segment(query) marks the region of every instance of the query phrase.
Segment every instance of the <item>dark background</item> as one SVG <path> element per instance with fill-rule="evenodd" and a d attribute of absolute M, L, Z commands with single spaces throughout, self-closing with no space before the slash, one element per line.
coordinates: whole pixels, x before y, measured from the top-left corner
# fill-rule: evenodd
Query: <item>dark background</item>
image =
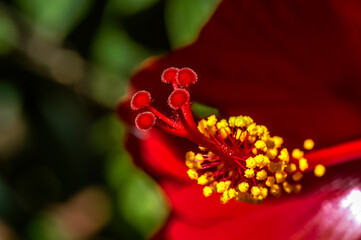
<path fill-rule="evenodd" d="M 0 240 L 26 239 L 43 240 L 112 239 L 141 239 L 151 236 L 166 220 L 170 207 L 156 183 L 134 166 L 122 143 L 125 125 L 115 118 L 114 109 L 119 98 L 124 95 L 130 77 L 148 57 L 163 54 L 194 41 L 201 28 L 216 7 L 218 0 L 103 0 L 99 1 L 85 0 L 10 0 L 0 2 Z"/>

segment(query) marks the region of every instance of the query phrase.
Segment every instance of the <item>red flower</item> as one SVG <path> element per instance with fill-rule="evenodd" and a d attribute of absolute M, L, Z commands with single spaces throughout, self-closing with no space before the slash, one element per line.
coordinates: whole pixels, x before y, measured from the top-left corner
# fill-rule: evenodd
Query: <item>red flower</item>
<path fill-rule="evenodd" d="M 190 67 L 198 73 L 199 81 L 190 88 L 190 100 L 199 102 L 218 108 L 224 117 L 248 115 L 260 123 L 266 125 L 273 135 L 282 136 L 288 148 L 296 148 L 301 145 L 304 139 L 311 138 L 316 141 L 315 150 L 307 156 L 310 164 L 322 163 L 327 166 L 327 175 L 317 180 L 309 173 L 302 180 L 302 193 L 266 201 L 262 204 L 256 205 L 233 201 L 223 205 L 215 194 L 205 199 L 201 187 L 188 178 L 184 157 L 187 151 L 196 150 L 198 146 L 189 141 L 168 135 L 155 127 L 145 132 L 134 129 L 129 136 L 127 146 L 136 161 L 158 181 L 169 197 L 173 209 L 169 220 L 157 236 L 169 239 L 355 239 L 361 238 L 361 96 L 360 92 L 361 80 L 361 4 L 357 1 L 295 1 L 225 0 L 220 6 L 195 43 L 150 64 L 132 79 L 131 94 L 139 90 L 149 91 L 155 100 L 151 103 L 163 112 L 171 111 L 168 105 L 168 97 L 172 90 L 169 85 L 160 83 L 159 79 L 164 69 L 171 67 Z M 130 98 L 119 106 L 119 116 L 133 124 L 136 114 L 130 108 Z M 151 113 L 145 113 L 145 121 L 138 117 L 137 126 L 146 129 L 156 122 Z M 149 103 L 147 92 L 132 109 Z M 174 109 L 189 99 L 186 94 L 179 94 L 185 98 L 172 102 Z"/>

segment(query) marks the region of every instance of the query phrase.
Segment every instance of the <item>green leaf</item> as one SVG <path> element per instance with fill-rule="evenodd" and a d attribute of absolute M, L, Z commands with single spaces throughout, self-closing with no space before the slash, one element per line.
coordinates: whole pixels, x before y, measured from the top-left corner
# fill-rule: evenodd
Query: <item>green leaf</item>
<path fill-rule="evenodd" d="M 140 232 L 145 238 L 148 237 L 163 225 L 169 213 L 169 210 L 160 192 L 159 188 L 148 176 L 141 172 L 137 172 L 132 177 L 128 178 L 126 184 L 119 192 L 119 208 L 120 212 L 129 223 Z"/>
<path fill-rule="evenodd" d="M 96 38 L 93 44 L 93 50 L 92 54 L 95 62 L 105 68 L 121 74 L 124 76 L 128 76 L 132 73 L 133 69 L 141 63 L 144 59 L 153 54 L 140 45 L 134 42 L 121 28 L 113 26 L 105 22 L 98 33 Z"/>
<path fill-rule="evenodd" d="M 75 24 L 82 18 L 89 8 L 92 1 L 88 0 L 53 0 L 49 1 L 39 0 L 17 0 L 16 3 L 20 8 L 33 22 L 39 28 L 48 35 L 58 37 L 62 37 L 68 33 Z"/>
<path fill-rule="evenodd" d="M 149 7 L 159 1 L 160 0 L 110 0 L 109 2 L 108 9 L 111 9 L 115 11 L 119 14 L 119 13 L 123 15 L 131 15 L 141 11 Z"/>
<path fill-rule="evenodd" d="M 92 57 L 97 65 L 101 67 L 95 70 L 91 75 L 91 94 L 97 101 L 105 105 L 114 108 L 118 99 L 125 93 L 125 89 L 129 78 L 137 66 L 145 59 L 154 53 L 133 41 L 121 28 L 113 26 L 104 22 L 92 46 Z"/>
<path fill-rule="evenodd" d="M 0 55 L 7 54 L 12 48 L 12 46 L 16 44 L 18 33 L 15 25 L 9 17 L 5 12 L 0 10 Z"/>
<path fill-rule="evenodd" d="M 170 41 L 173 47 L 180 47 L 188 44 L 196 40 L 201 29 L 210 17 L 214 11 L 220 1 L 221 0 L 168 0 L 166 7 L 165 17 Z"/>
<path fill-rule="evenodd" d="M 192 110 L 193 112 L 198 118 L 202 118 L 207 117 L 211 115 L 218 115 L 219 113 L 218 109 L 212 107 L 199 103 L 193 103 L 192 106 Z"/>

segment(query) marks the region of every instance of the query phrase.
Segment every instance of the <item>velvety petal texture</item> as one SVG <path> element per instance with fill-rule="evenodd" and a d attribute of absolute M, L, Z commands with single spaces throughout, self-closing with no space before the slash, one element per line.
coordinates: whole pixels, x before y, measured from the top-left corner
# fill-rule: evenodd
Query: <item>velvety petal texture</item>
<path fill-rule="evenodd" d="M 132 78 L 129 96 L 139 90 L 150 91 L 154 100 L 153 105 L 163 112 L 170 112 L 167 100 L 172 88 L 159 80 L 163 70 L 169 67 L 189 67 L 197 72 L 199 80 L 190 90 L 191 100 L 218 108 L 223 116 L 250 115 L 257 123 L 266 125 L 273 135 L 283 136 L 287 148 L 301 147 L 304 139 L 311 138 L 315 141 L 315 152 L 310 154 L 312 166 L 319 162 L 330 166 L 324 179 L 319 181 L 310 173 L 304 179 L 304 191 L 298 195 L 268 201 L 260 206 L 232 201 L 225 205 L 220 204 L 219 198 L 212 196 L 206 199 L 202 194 L 202 188 L 187 178 L 184 156 L 187 151 L 196 150 L 197 146 L 186 140 L 167 135 L 156 129 L 145 132 L 132 128 L 128 141 L 128 148 L 137 163 L 155 178 L 165 190 L 173 207 L 173 212 L 168 222 L 155 238 L 178 239 L 282 239 L 361 239 L 361 209 L 360 159 L 361 153 L 361 43 L 361 2 L 354 0 L 287 1 L 275 0 L 224 0 L 203 30 L 195 43 L 161 58 L 149 60 L 141 71 Z M 129 99 L 125 99 L 119 107 L 118 112 L 121 118 L 132 123 L 137 112 L 130 110 Z"/>

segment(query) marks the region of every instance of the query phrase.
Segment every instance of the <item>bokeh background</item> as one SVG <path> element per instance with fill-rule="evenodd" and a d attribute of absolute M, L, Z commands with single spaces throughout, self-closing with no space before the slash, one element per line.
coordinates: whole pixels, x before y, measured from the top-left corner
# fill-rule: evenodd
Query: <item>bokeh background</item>
<path fill-rule="evenodd" d="M 124 148 L 124 136 L 127 126 L 117 120 L 114 111 L 117 102 L 126 92 L 127 85 L 133 73 L 141 67 L 141 63 L 150 57 L 163 55 L 174 49 L 188 44 L 195 40 L 200 30 L 214 11 L 220 0 L 50 0 L 2 0 L 0 4 L 0 240 L 26 239 L 35 240 L 121 239 L 143 239 L 152 235 L 166 221 L 170 207 L 160 189 L 152 179 L 134 165 L 131 158 Z"/>

